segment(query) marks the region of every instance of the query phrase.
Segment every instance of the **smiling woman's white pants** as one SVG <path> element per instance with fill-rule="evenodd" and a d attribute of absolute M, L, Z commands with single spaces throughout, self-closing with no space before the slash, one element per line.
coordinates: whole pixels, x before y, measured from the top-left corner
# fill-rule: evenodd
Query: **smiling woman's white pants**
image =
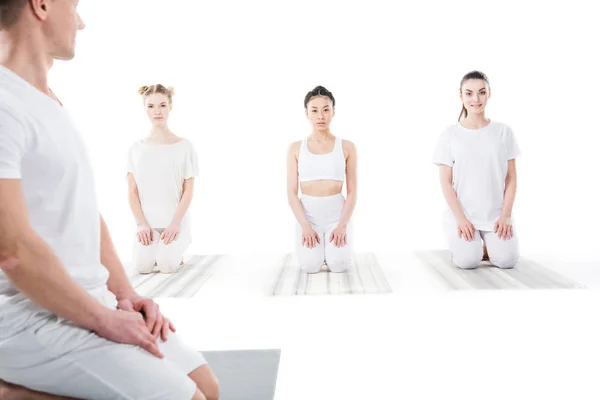
<path fill-rule="evenodd" d="M 519 244 L 516 232 L 513 225 L 513 238 L 506 240 L 500 239 L 496 233 L 492 231 L 483 231 L 475 230 L 474 241 L 468 241 L 463 238 L 459 238 L 456 220 L 453 216 L 444 216 L 444 229 L 446 238 L 448 242 L 453 259 L 453 263 L 458 267 L 464 269 L 472 269 L 477 267 L 481 263 L 483 255 L 483 248 L 482 241 L 485 243 L 491 263 L 495 266 L 506 269 L 515 267 L 520 259 L 519 248 Z"/>
<path fill-rule="evenodd" d="M 164 229 L 153 229 L 153 239 L 152 243 L 146 246 L 138 242 L 136 235 L 133 254 L 133 263 L 136 270 L 140 273 L 150 273 L 156 264 L 160 272 L 165 273 L 172 273 L 176 271 L 180 265 L 184 254 L 190 243 L 190 238 L 189 231 L 182 229 L 178 238 L 167 246 L 160 238 Z"/>
<path fill-rule="evenodd" d="M 339 248 L 329 241 L 329 237 L 341 218 L 345 200 L 343 194 L 338 194 L 332 196 L 318 197 L 302 195 L 300 199 L 303 206 L 305 215 L 315 231 L 319 234 L 320 240 L 313 249 L 302 246 L 302 227 L 297 223 L 296 234 L 296 252 L 300 267 L 304 271 L 308 273 L 315 273 L 319 271 L 325 262 L 331 272 L 344 272 L 350 267 L 352 251 L 352 227 L 349 222 L 347 229 L 346 245 Z"/>

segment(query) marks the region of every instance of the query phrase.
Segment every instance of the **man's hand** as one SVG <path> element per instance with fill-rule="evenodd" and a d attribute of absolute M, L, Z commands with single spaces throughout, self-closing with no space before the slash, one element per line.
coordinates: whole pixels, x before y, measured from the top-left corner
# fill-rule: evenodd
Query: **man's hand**
<path fill-rule="evenodd" d="M 155 337 L 150 332 L 145 324 L 141 314 L 130 310 L 112 310 L 106 309 L 98 319 L 96 325 L 92 330 L 99 336 L 111 341 L 119 343 L 136 345 L 146 350 L 157 357 L 162 358 L 164 357 L 160 351 Z"/>
<path fill-rule="evenodd" d="M 169 331 L 175 332 L 176 330 L 172 322 L 162 315 L 157 304 L 151 299 L 140 296 L 135 294 L 124 297 L 118 300 L 117 308 L 126 311 L 133 311 L 140 312 L 144 317 L 148 329 L 156 339 L 160 335 L 165 342 Z"/>

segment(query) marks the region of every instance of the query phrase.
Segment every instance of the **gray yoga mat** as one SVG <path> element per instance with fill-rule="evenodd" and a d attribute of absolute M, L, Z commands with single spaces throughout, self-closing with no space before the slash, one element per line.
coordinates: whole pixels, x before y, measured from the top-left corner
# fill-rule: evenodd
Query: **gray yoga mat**
<path fill-rule="evenodd" d="M 263 350 L 207 351 L 202 353 L 219 381 L 221 394 L 220 400 L 274 400 L 281 350 L 277 349 Z"/>
<path fill-rule="evenodd" d="M 152 272 L 148 274 L 143 274 L 135 273 L 129 277 L 132 284 L 137 293 L 143 296 L 151 298 L 165 297 L 184 298 L 189 298 L 193 297 L 213 274 L 218 265 L 223 262 L 225 257 L 221 255 L 195 255 L 188 260 L 175 272 L 171 274 L 165 274 L 158 272 Z"/>
<path fill-rule="evenodd" d="M 476 269 L 468 270 L 461 269 L 452 264 L 450 252 L 445 250 L 416 252 L 417 257 L 426 265 L 434 270 L 447 284 L 450 288 L 459 290 L 464 289 L 578 289 L 585 288 L 585 286 L 529 259 L 523 257 L 514 269 L 501 269 L 493 266 L 488 262 L 482 262 Z"/>
<path fill-rule="evenodd" d="M 359 253 L 353 255 L 351 268 L 347 272 L 341 273 L 333 273 L 322 270 L 320 273 L 310 274 L 305 273 L 299 268 L 296 255 L 290 252 L 279 262 L 266 293 L 271 296 L 319 295 L 358 294 L 378 294 L 391 293 L 392 290 L 384 275 L 374 254 L 370 253 Z"/>

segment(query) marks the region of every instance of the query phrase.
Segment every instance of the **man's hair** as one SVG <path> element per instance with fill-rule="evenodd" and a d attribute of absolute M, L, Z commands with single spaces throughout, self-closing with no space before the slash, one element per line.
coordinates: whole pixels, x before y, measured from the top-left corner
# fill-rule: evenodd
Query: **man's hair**
<path fill-rule="evenodd" d="M 28 0 L 0 0 L 0 31 L 8 29 L 12 27 L 18 20 L 24 7 L 28 2 Z"/>

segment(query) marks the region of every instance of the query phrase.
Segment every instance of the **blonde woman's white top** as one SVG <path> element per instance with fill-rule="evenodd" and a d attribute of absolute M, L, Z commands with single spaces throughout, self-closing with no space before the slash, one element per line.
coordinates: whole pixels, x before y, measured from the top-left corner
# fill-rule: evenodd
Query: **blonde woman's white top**
<path fill-rule="evenodd" d="M 185 138 L 173 144 L 150 144 L 140 141 L 133 144 L 129 150 L 128 163 L 128 172 L 132 173 L 138 187 L 140 202 L 145 217 L 150 227 L 157 229 L 168 227 L 172 222 L 183 193 L 183 185 L 185 180 L 198 175 L 197 155 L 191 142 Z M 181 224 L 182 229 L 189 229 L 189 213 L 186 214 Z"/>

